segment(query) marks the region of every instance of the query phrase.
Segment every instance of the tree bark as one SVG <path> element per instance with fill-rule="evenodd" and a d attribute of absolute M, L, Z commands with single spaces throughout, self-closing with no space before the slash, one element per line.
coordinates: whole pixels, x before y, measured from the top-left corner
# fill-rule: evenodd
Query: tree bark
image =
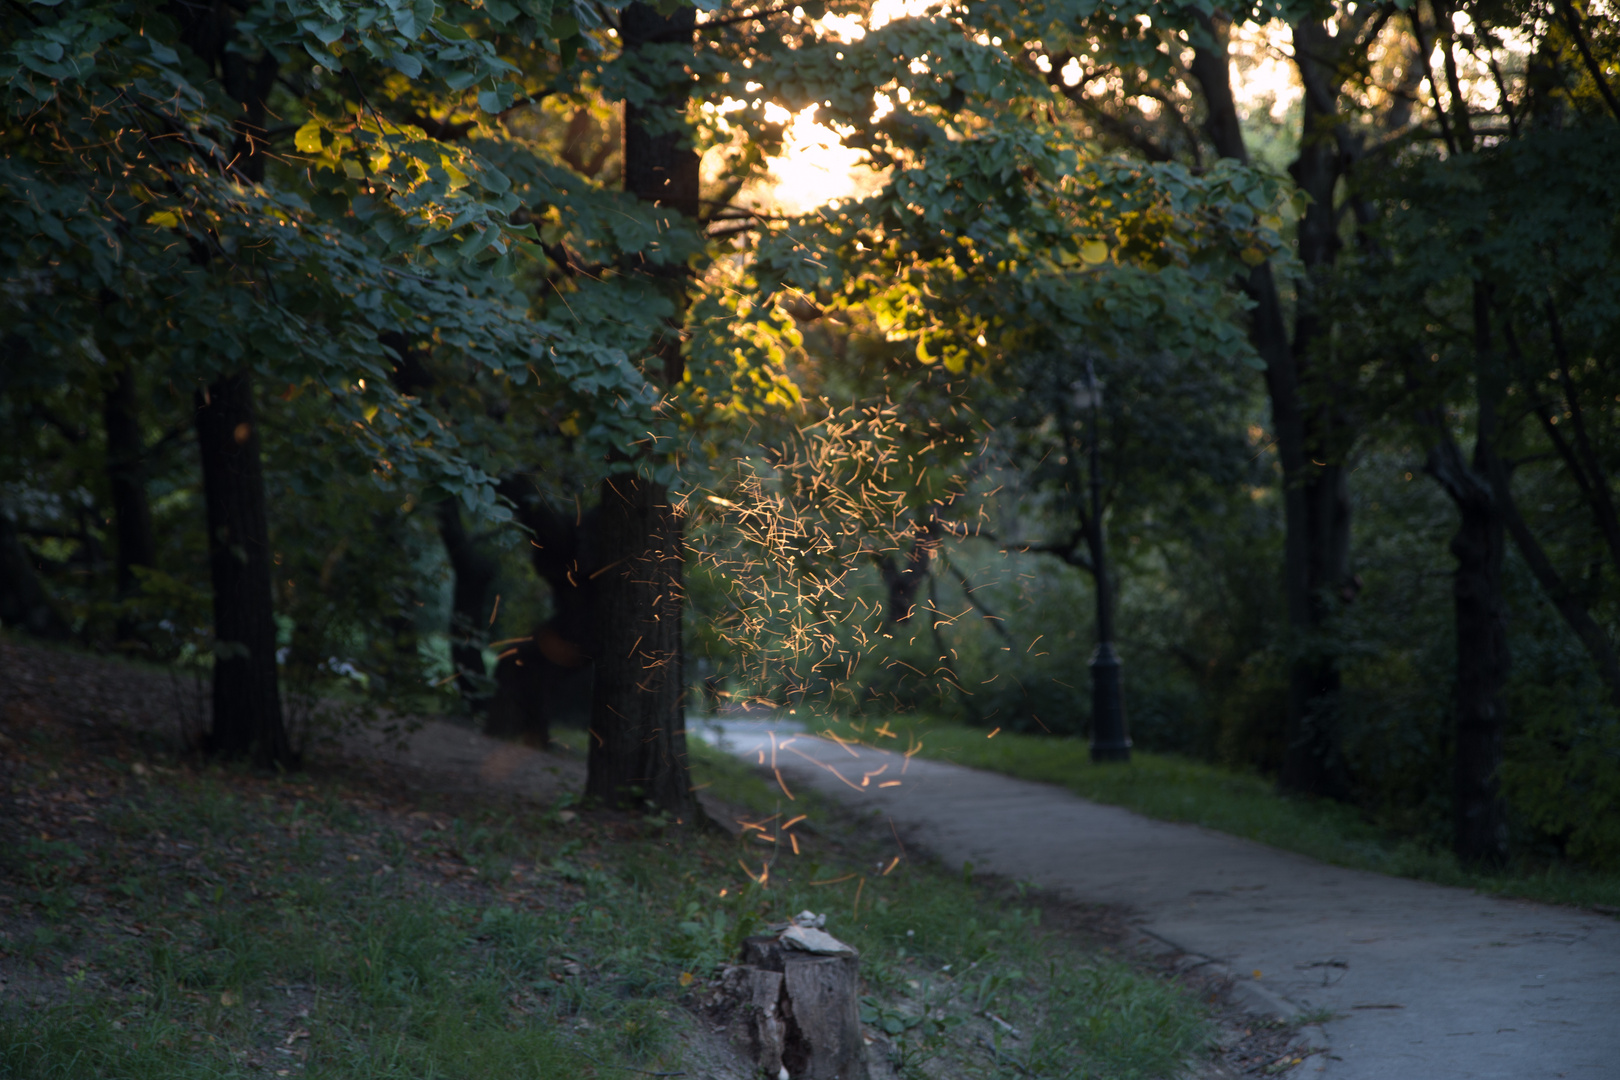
<path fill-rule="evenodd" d="M 587 793 L 612 805 L 643 799 L 685 821 L 696 816 L 685 747 L 681 580 L 684 554 L 680 525 L 664 485 L 634 468 L 624 468 L 603 481 L 599 515 L 593 653 L 595 660 Z M 642 61 L 638 74 L 655 92 L 646 103 L 624 102 L 624 188 L 642 201 L 695 219 L 699 212 L 699 158 L 690 146 L 684 118 L 690 83 L 684 64 L 655 68 L 644 50 L 661 45 L 692 43 L 696 12 L 687 6 L 662 17 L 653 6 L 637 2 L 624 9 L 619 28 L 625 54 Z M 681 341 L 686 301 L 685 268 L 666 267 L 654 270 L 678 312 L 649 350 L 665 386 L 673 389 L 684 376 Z M 633 465 L 651 466 L 651 448 Z"/>
<path fill-rule="evenodd" d="M 1324 634 L 1340 600 L 1355 591 L 1349 569 L 1350 504 L 1342 456 L 1346 419 L 1332 394 L 1308 395 L 1307 359 L 1319 331 L 1319 317 L 1310 304 L 1310 277 L 1320 277 L 1337 255 L 1340 245 L 1335 226 L 1333 194 L 1345 161 L 1319 127 L 1333 119 L 1308 97 L 1300 156 L 1291 168 L 1297 182 L 1315 198 L 1299 231 L 1300 256 L 1308 272 L 1291 341 L 1271 266 L 1265 263 L 1251 271 L 1244 284 L 1253 305 L 1250 338 L 1266 367 L 1266 380 L 1283 479 L 1285 522 L 1284 588 L 1292 648 L 1286 745 L 1278 785 L 1286 791 L 1344 799 L 1350 792 L 1340 752 L 1336 711 L 1340 680 L 1337 659 Z M 1197 46 L 1190 70 L 1200 84 L 1207 110 L 1206 129 L 1221 156 L 1245 162 L 1249 160 L 1231 87 L 1226 21 L 1200 16 L 1208 41 Z M 1332 73 L 1323 62 L 1322 41 L 1331 39 L 1322 25 L 1305 21 L 1295 27 L 1296 61 L 1316 81 Z"/>
<path fill-rule="evenodd" d="M 145 450 L 141 436 L 135 374 L 131 364 L 126 361 L 115 367 L 113 384 L 104 395 L 104 422 L 106 441 L 106 463 L 116 538 L 116 583 L 118 599 L 125 600 L 136 594 L 140 587 L 133 568 L 155 566 L 155 547 L 145 473 Z M 116 632 L 120 640 L 129 640 L 135 635 L 135 626 L 127 619 L 121 619 Z"/>
<path fill-rule="evenodd" d="M 284 726 L 279 693 L 271 582 L 271 558 L 259 439 L 249 374 L 243 372 L 221 377 L 198 394 L 195 422 L 202 467 L 214 609 L 215 663 L 213 677 L 213 714 L 209 750 L 224 756 L 250 756 L 258 765 L 291 767 L 297 763 Z"/>
<path fill-rule="evenodd" d="M 938 515 L 940 507 L 937 503 L 928 506 L 923 512 L 926 516 L 913 539 L 901 562 L 897 563 L 892 553 L 873 557 L 885 587 L 887 599 L 884 622 L 888 625 L 899 626 L 908 624 L 915 610 L 917 593 L 923 582 L 932 580 L 931 568 L 933 559 L 941 544 L 941 532 Z"/>
<path fill-rule="evenodd" d="M 1506 816 L 1499 783 L 1505 713 L 1502 692 L 1510 660 L 1501 590 L 1501 573 L 1505 539 L 1503 516 L 1489 481 L 1478 467 L 1492 455 L 1485 435 L 1476 447 L 1474 470 L 1466 467 L 1457 448 L 1447 435 L 1430 456 L 1428 471 L 1436 477 L 1458 508 L 1461 521 L 1449 547 L 1458 561 L 1453 590 L 1457 655 L 1457 683 L 1455 709 L 1454 796 L 1455 851 L 1466 864 L 1491 866 L 1503 864 L 1507 856 Z"/>
<path fill-rule="evenodd" d="M 1505 708 L 1501 695 L 1509 660 L 1501 587 L 1504 535 L 1502 519 L 1486 487 L 1485 497 L 1457 503 L 1462 519 L 1450 547 L 1458 562 L 1454 591 L 1458 656 L 1455 763 L 1455 844 L 1458 857 L 1468 864 L 1501 865 L 1507 858 L 1507 828 L 1498 775 L 1502 758 Z"/>
<path fill-rule="evenodd" d="M 682 820 L 691 820 L 696 806 L 690 787 L 684 724 L 682 635 L 682 593 L 683 543 L 677 517 L 664 485 L 632 474 L 619 474 L 604 482 L 598 530 L 599 557 L 602 561 L 597 582 L 595 665 L 586 793 L 611 805 L 652 803 Z"/>
<path fill-rule="evenodd" d="M 1461 521 L 1450 545 L 1458 564 L 1453 586 L 1457 645 L 1456 738 L 1454 757 L 1455 852 L 1465 864 L 1489 867 L 1501 866 L 1508 857 L 1506 810 L 1499 788 L 1506 714 L 1502 693 L 1510 663 L 1502 585 L 1507 513 L 1492 478 L 1505 480 L 1506 468 L 1496 451 L 1502 376 L 1492 345 L 1489 289 L 1476 282 L 1473 296 L 1475 353 L 1476 437 L 1472 468 L 1468 468 L 1440 417 L 1429 419 L 1441 437 L 1426 466 L 1458 507 Z"/>
<path fill-rule="evenodd" d="M 476 710 L 486 706 L 490 693 L 484 666 L 483 651 L 491 615 L 489 595 L 498 571 L 495 560 L 479 549 L 465 529 L 459 505 L 452 497 L 438 504 L 437 511 L 439 530 L 454 577 L 449 635 L 452 662 L 457 672 L 457 684 L 464 700 Z"/>

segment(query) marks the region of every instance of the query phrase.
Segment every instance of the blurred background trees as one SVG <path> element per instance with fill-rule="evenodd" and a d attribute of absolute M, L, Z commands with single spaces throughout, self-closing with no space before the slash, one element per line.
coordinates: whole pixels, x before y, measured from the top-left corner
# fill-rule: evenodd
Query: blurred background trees
<path fill-rule="evenodd" d="M 593 791 L 690 812 L 680 738 L 682 709 L 741 706 L 921 713 L 1019 731 L 1087 732 L 1093 537 L 1108 535 L 1131 732 L 1138 745 L 1263 772 L 1292 792 L 1352 802 L 1381 823 L 1490 865 L 1520 851 L 1611 864 L 1620 859 L 1620 561 L 1615 166 L 1620 164 L 1620 36 L 1602 4 L 1289 4 L 1213 10 L 1162 3 L 698 5 L 583 3 L 124 5 L 67 0 L 6 8 L 4 331 L 0 391 L 0 624 L 211 675 L 213 748 L 290 764 L 332 697 L 464 718 L 539 742 L 556 722 L 593 726 Z M 1089 521 L 1087 447 L 1100 445 L 1103 521 Z M 1088 360 L 1104 387 L 1097 410 L 1079 396 Z"/>

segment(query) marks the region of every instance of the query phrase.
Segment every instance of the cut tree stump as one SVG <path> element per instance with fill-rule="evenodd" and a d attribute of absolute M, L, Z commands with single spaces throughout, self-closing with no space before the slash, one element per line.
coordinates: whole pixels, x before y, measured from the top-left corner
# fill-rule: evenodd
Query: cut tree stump
<path fill-rule="evenodd" d="M 722 994 L 734 1004 L 733 1036 L 746 1047 L 766 1077 L 779 1078 L 784 1074 L 791 1080 L 871 1080 L 859 1016 L 859 960 L 850 949 L 847 955 L 818 955 L 787 948 L 778 936 L 747 938 L 743 948 L 744 964 L 727 970 L 722 980 Z"/>

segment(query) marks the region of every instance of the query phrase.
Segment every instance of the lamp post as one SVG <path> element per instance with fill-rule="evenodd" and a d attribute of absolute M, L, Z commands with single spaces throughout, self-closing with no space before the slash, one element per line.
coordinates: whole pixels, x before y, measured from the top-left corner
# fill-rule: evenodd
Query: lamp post
<path fill-rule="evenodd" d="M 1089 453 L 1090 459 L 1090 544 L 1096 590 L 1097 645 L 1089 664 L 1092 686 L 1092 737 L 1090 753 L 1093 762 L 1129 762 L 1132 743 L 1126 733 L 1120 661 L 1113 645 L 1113 619 L 1112 586 L 1108 572 L 1102 514 L 1102 485 L 1100 471 L 1100 393 L 1095 376 L 1092 359 L 1087 355 L 1084 395 L 1077 394 L 1092 410 Z"/>

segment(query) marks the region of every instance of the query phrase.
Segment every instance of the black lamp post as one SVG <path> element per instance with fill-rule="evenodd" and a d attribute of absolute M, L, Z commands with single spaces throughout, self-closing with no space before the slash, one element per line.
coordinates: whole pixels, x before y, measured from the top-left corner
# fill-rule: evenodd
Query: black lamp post
<path fill-rule="evenodd" d="M 1113 616 L 1112 587 L 1107 565 L 1102 515 L 1102 490 L 1099 442 L 1100 416 L 1100 392 L 1096 382 L 1092 359 L 1086 358 L 1085 401 L 1093 410 L 1090 437 L 1090 543 L 1096 591 L 1097 646 L 1089 664 L 1092 684 L 1092 738 L 1090 750 L 1092 762 L 1129 762 L 1132 743 L 1126 733 L 1120 661 L 1113 645 Z"/>

